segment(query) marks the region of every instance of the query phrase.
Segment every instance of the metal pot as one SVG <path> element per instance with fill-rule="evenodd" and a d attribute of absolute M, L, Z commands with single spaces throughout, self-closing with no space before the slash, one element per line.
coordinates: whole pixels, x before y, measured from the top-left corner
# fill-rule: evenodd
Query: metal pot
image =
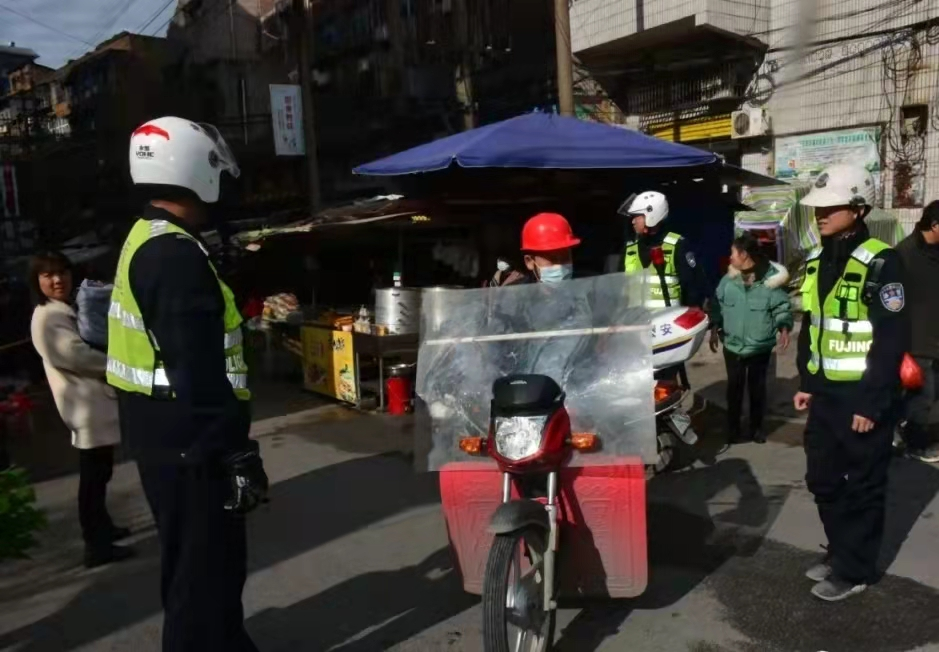
<path fill-rule="evenodd" d="M 384 288 L 376 290 L 375 323 L 387 327 L 389 334 L 407 334 L 420 332 L 421 289 L 412 288 Z"/>
<path fill-rule="evenodd" d="M 447 317 L 444 310 L 444 307 L 439 300 L 434 297 L 434 293 L 449 290 L 458 290 L 463 288 L 459 286 L 435 286 L 423 289 L 422 308 L 426 313 L 424 317 L 426 327 L 432 332 L 438 331 Z"/>
<path fill-rule="evenodd" d="M 416 370 L 416 363 L 399 363 L 388 366 L 386 370 L 388 377 L 408 377 L 413 376 Z"/>

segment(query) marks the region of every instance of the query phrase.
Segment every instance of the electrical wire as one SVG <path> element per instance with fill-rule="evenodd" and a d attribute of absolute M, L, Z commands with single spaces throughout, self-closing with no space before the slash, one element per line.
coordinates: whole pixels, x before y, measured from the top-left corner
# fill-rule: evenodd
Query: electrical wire
<path fill-rule="evenodd" d="M 101 14 L 101 23 L 104 25 L 94 33 L 90 40 L 97 43 L 101 39 L 107 35 L 117 22 L 129 9 L 137 0 L 114 0 Z"/>
<path fill-rule="evenodd" d="M 144 34 L 149 27 L 177 0 L 168 0 L 165 4 L 160 7 L 149 19 L 138 28 L 138 33 Z M 181 11 L 182 7 L 177 7 L 177 8 L 166 22 L 156 29 L 153 33 L 154 36 L 163 30 Z"/>
<path fill-rule="evenodd" d="M 93 44 L 80 37 L 68 33 L 60 29 L 40 21 L 25 13 L 21 12 L 6 5 L 7 4 L 0 3 L 0 9 L 3 9 L 33 23 L 58 34 L 93 47 Z"/>
<path fill-rule="evenodd" d="M 111 18 L 106 20 L 105 26 L 98 30 L 88 39 L 93 43 L 98 44 L 105 37 L 118 21 L 129 9 L 137 0 L 115 0 L 102 14 L 102 19 L 109 14 Z M 70 52 L 65 58 L 67 61 L 73 59 L 83 53 L 84 48 L 78 47 Z"/>

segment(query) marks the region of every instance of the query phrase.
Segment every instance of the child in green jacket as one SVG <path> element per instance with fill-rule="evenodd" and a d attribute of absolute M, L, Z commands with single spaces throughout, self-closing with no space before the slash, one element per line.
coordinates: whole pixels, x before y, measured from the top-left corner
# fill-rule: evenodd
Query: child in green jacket
<path fill-rule="evenodd" d="M 758 443 L 765 443 L 766 439 L 762 427 L 766 404 L 767 371 L 771 355 L 778 342 L 781 352 L 788 348 L 793 319 L 789 298 L 786 290 L 789 274 L 783 266 L 768 260 L 751 234 L 746 232 L 734 240 L 731 247 L 730 268 L 717 287 L 715 300 L 711 302 L 711 349 L 716 352 L 723 341 L 728 381 L 727 390 L 729 443 L 741 443 L 741 416 L 744 386 L 748 390 L 750 401 L 749 438 Z"/>

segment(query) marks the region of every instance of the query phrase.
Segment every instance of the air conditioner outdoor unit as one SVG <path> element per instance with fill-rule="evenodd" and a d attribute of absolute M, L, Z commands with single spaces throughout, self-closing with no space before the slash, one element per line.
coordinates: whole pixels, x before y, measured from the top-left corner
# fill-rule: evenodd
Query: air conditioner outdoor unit
<path fill-rule="evenodd" d="M 760 108 L 748 108 L 738 111 L 733 111 L 731 115 L 732 125 L 731 123 L 732 138 L 736 139 L 757 137 L 766 135 L 770 128 L 769 119 L 765 110 Z"/>

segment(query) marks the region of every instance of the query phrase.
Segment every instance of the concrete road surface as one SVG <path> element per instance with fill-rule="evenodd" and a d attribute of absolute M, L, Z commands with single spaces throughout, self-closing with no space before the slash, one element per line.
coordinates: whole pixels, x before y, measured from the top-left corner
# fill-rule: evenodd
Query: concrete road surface
<path fill-rule="evenodd" d="M 648 501 L 650 585 L 639 599 L 564 605 L 559 622 L 557 648 L 563 651 L 722 652 L 880 652 L 939 651 L 939 468 L 898 458 L 893 469 L 884 577 L 880 584 L 847 603 L 828 605 L 812 599 L 803 571 L 817 559 L 822 536 L 813 504 L 803 485 L 804 463 L 796 424 L 782 422 L 767 446 L 743 445 L 721 453 L 719 415 L 709 408 L 696 416 L 697 427 L 705 433 L 704 459 L 687 470 L 651 481 Z M 411 420 L 362 416 L 342 408 L 330 407 L 264 424 L 258 433 L 273 486 L 271 503 L 250 517 L 250 577 L 245 594 L 248 629 L 262 651 L 476 651 L 481 649 L 479 600 L 463 593 L 450 560 L 435 478 L 411 470 Z M 59 652 L 69 650 L 146 652 L 159 649 L 158 561 L 153 529 L 132 464 L 118 468 L 111 495 L 115 519 L 136 529 L 137 559 L 91 572 L 79 568 L 81 546 L 75 510 L 76 477 L 72 476 L 42 483 L 37 489 L 51 521 L 33 560 L 0 564 L 0 650 Z"/>

